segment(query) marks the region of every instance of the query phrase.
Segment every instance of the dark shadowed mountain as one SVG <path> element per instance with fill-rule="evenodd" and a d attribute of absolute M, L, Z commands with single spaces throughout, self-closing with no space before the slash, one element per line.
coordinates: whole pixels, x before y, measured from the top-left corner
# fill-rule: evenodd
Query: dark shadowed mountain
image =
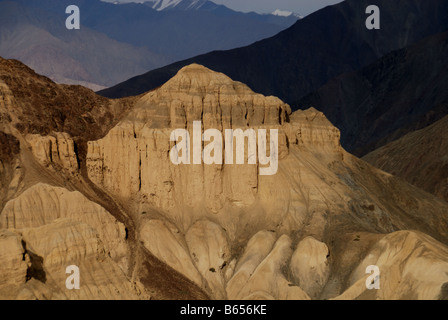
<path fill-rule="evenodd" d="M 314 106 L 325 114 L 343 133 L 342 143 L 346 148 L 359 155 L 363 155 L 411 131 L 423 128 L 438 120 L 447 114 L 448 96 L 448 31 L 427 38 L 414 45 L 391 53 L 372 64 L 357 72 L 343 74 L 331 80 L 312 94 L 306 97 L 299 102 L 300 107 Z"/>
<path fill-rule="evenodd" d="M 407 181 L 427 191 L 436 195 L 440 198 L 448 202 L 448 116 L 445 117 L 431 125 L 423 129 L 411 132 L 401 138 L 386 145 L 366 155 L 363 159 L 375 166 L 383 170 L 402 178 Z"/>
<path fill-rule="evenodd" d="M 107 97 L 121 97 L 139 94 L 157 87 L 176 74 L 178 70 L 184 66 L 195 62 L 228 75 L 234 79 L 248 84 L 253 90 L 268 95 L 275 95 L 292 104 L 340 74 L 357 70 L 377 60 L 386 54 L 409 45 L 430 35 L 442 32 L 448 29 L 448 1 L 442 0 L 402 0 L 398 1 L 378 0 L 373 1 L 359 0 L 351 0 L 325 8 L 300 20 L 288 29 L 271 38 L 257 42 L 247 47 L 225 51 L 216 51 L 179 62 L 152 71 L 100 92 Z M 366 6 L 375 4 L 381 8 L 381 30 L 367 30 L 365 23 L 367 16 L 365 12 Z"/>

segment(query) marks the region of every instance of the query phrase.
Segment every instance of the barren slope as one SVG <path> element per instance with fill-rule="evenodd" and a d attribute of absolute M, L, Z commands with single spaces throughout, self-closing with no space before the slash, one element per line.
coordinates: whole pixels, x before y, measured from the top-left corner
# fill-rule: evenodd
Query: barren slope
<path fill-rule="evenodd" d="M 448 115 L 430 126 L 425 128 L 408 134 L 398 140 L 392 142 L 366 155 L 363 159 L 375 166 L 383 170 L 402 178 L 410 183 L 415 185 L 433 194 L 448 202 Z"/>
<path fill-rule="evenodd" d="M 178 74 L 160 88 L 141 97 L 131 112 L 103 138 L 88 144 L 87 168 L 90 179 L 135 214 L 145 246 L 159 258 L 194 281 L 214 298 L 254 298 L 299 299 L 338 296 L 354 283 L 347 280 L 352 271 L 362 267 L 367 250 L 386 235 L 402 230 L 420 230 L 446 244 L 447 208 L 445 203 L 375 168 L 345 152 L 340 145 L 340 134 L 321 113 L 313 109 L 290 114 L 289 106 L 277 99 L 256 94 L 246 86 L 198 65 L 191 65 L 180 70 Z M 204 129 L 275 128 L 279 129 L 279 172 L 273 176 L 259 176 L 256 165 L 172 165 L 169 158 L 171 131 L 177 128 L 187 128 L 192 135 L 192 123 L 201 119 Z M 402 237 L 391 236 L 383 241 L 401 247 Z M 404 296 L 391 290 L 378 297 L 393 299 Z M 308 263 L 320 263 L 323 274 L 316 274 Z M 307 239 L 319 243 L 317 252 L 305 253 L 313 248 Z M 411 291 L 410 297 L 437 297 Z M 401 281 L 402 274 L 393 275 L 394 281 Z M 301 254 L 287 268 L 290 259 Z M 358 272 L 354 280 L 365 279 Z M 442 272 L 438 281 L 446 281 Z M 317 262 L 308 259 L 310 254 Z"/>

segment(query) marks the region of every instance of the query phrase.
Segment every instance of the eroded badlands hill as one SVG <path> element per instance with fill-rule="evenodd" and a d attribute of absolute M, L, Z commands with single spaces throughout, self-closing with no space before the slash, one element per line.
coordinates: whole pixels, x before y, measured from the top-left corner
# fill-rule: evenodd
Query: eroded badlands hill
<path fill-rule="evenodd" d="M 136 98 L 125 100 L 110 100 L 99 98 L 87 91 L 79 97 L 90 96 L 88 115 L 94 115 L 97 110 L 115 110 L 117 117 L 110 117 L 96 133 L 71 131 L 60 125 L 45 132 L 31 132 L 19 118 L 2 120 L 2 149 L 12 150 L 11 155 L 3 159 L 2 184 L 3 200 L 0 217 L 1 240 L 0 249 L 1 264 L 0 293 L 5 298 L 133 298 L 292 299 L 401 299 L 445 299 L 448 267 L 448 205 L 435 197 L 369 165 L 344 151 L 340 144 L 340 133 L 322 114 L 313 109 L 292 113 L 288 105 L 276 98 L 256 94 L 245 85 L 199 65 L 189 65 L 158 89 Z M 260 163 L 240 165 L 175 165 L 170 161 L 171 131 L 185 128 L 192 134 L 194 121 L 202 121 L 202 129 L 277 129 L 279 133 L 278 172 L 271 176 L 259 175 Z M 23 102 L 30 93 L 22 98 L 9 83 L 17 76 L 13 73 L 2 79 L 2 112 L 7 115 L 17 108 L 29 109 Z M 65 267 L 71 264 L 79 265 L 84 276 L 79 292 L 65 290 Z M 377 265 L 381 271 L 381 290 L 366 290 L 366 271 L 368 265 Z M 58 95 L 75 88 L 56 86 L 44 78 L 40 85 L 53 86 Z M 56 112 L 60 106 L 53 105 L 32 120 L 39 125 L 47 112 Z M 73 118 L 61 111 L 68 121 Z"/>
<path fill-rule="evenodd" d="M 447 143 L 448 131 L 448 115 L 433 124 L 423 129 L 412 132 L 399 139 L 388 144 L 368 154 L 363 159 L 375 166 L 402 178 L 411 183 L 433 194 L 448 202 L 448 147 Z"/>

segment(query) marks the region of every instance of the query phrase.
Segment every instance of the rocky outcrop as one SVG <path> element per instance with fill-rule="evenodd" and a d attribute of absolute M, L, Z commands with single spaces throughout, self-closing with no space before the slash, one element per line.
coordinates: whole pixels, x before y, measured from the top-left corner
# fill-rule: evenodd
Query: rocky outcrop
<path fill-rule="evenodd" d="M 2 231 L 1 236 L 2 245 L 9 245 L 3 247 L 2 256 L 3 268 L 0 290 L 0 297 L 10 299 L 101 299 L 131 299 L 148 298 L 141 285 L 130 281 L 110 256 L 96 230 L 86 224 L 68 219 L 59 219 L 40 227 L 20 230 L 15 232 L 7 231 Z M 66 287 L 66 282 L 71 273 L 66 273 L 68 265 L 79 267 L 80 283 L 80 288 L 71 290 Z"/>
<path fill-rule="evenodd" d="M 19 285 L 25 282 L 29 260 L 25 254 L 25 250 L 22 244 L 22 238 L 17 234 L 7 230 L 0 230 L 0 261 L 3 261 L 0 265 L 0 288 L 7 288 Z"/>
<path fill-rule="evenodd" d="M 301 288 L 312 298 L 317 298 L 327 282 L 330 274 L 330 268 L 328 259 L 330 255 L 329 250 L 326 244 L 318 241 L 312 237 L 308 237 L 299 242 L 297 247 L 291 258 L 290 266 L 292 274 L 297 284 Z"/>
<path fill-rule="evenodd" d="M 185 237 L 188 248 L 183 247 L 184 240 L 177 229 L 172 227 L 168 229 L 167 224 L 157 220 L 152 220 L 145 223 L 142 236 L 146 239 L 145 244 L 150 251 L 171 266 L 207 290 L 212 297 L 218 299 L 251 299 L 271 297 L 275 299 L 309 299 L 308 295 L 300 288 L 292 278 L 288 279 L 290 271 L 285 274 L 285 270 L 296 270 L 298 262 L 291 262 L 291 268 L 287 267 L 293 253 L 291 240 L 289 236 L 284 235 L 277 239 L 275 233 L 268 231 L 260 231 L 250 239 L 243 253 L 239 256 L 232 259 L 230 245 L 225 231 L 213 222 L 204 220 L 199 221 L 190 228 Z M 315 266 L 312 261 L 305 260 L 301 262 L 303 276 L 319 280 L 319 275 L 315 275 Z M 297 247 L 297 251 L 302 251 L 305 255 L 308 249 L 303 246 Z M 163 244 L 158 236 L 162 236 L 169 241 Z M 173 244 L 171 240 L 177 238 Z"/>
<path fill-rule="evenodd" d="M 308 300 L 309 298 L 305 292 L 299 287 L 289 282 L 283 273 L 283 269 L 287 264 L 292 252 L 291 247 L 291 240 L 288 236 L 284 235 L 278 239 L 269 253 L 259 264 L 246 280 L 245 282 L 241 282 L 242 286 L 238 294 L 230 297 L 234 299 L 247 299 L 255 294 L 269 295 L 278 300 Z"/>
<path fill-rule="evenodd" d="M 147 249 L 159 259 L 177 271 L 183 274 L 199 286 L 203 285 L 202 277 L 194 265 L 190 255 L 184 238 L 176 227 L 170 223 L 159 220 L 147 220 L 142 223 L 140 234 L 140 237 Z"/>
<path fill-rule="evenodd" d="M 301 299 L 320 298 L 332 276 L 329 245 L 321 239 L 336 237 L 342 232 L 364 231 L 374 233 L 390 233 L 400 229 L 423 229 L 442 240 L 446 238 L 447 215 L 445 205 L 431 197 L 349 155 L 340 146 L 340 132 L 318 111 L 313 108 L 291 114 L 289 106 L 277 99 L 256 94 L 244 85 L 198 65 L 192 65 L 182 69 L 176 76 L 160 88 L 141 97 L 131 112 L 102 139 L 88 143 L 87 168 L 90 179 L 142 218 L 139 235 L 150 252 L 199 286 L 213 298 L 245 299 L 250 298 Z M 245 165 L 212 164 L 174 165 L 169 154 L 174 145 L 169 136 L 176 129 L 186 129 L 193 138 L 193 121 L 202 121 L 201 133 L 208 129 L 265 128 L 279 130 L 279 165 L 277 174 L 272 176 L 259 176 L 259 165 Z M 337 296 L 345 288 L 339 278 L 340 288 L 332 297 Z M 421 219 L 421 211 L 426 212 L 423 225 Z M 234 251 L 237 244 L 243 250 Z M 405 213 L 400 204 L 406 207 Z"/>
<path fill-rule="evenodd" d="M 225 268 L 231 256 L 231 249 L 225 231 L 218 225 L 209 221 L 202 220 L 195 223 L 188 231 L 185 237 L 193 262 L 202 276 L 206 281 L 210 291 L 215 298 L 222 299 L 226 297 L 225 290 Z"/>
<path fill-rule="evenodd" d="M 27 249 L 42 259 L 42 269 L 45 274 L 44 282 L 49 278 L 49 285 L 55 286 L 69 299 L 138 299 L 142 292 L 138 289 L 138 285 L 130 281 L 119 267 L 108 254 L 110 243 L 102 239 L 95 229 L 86 224 L 67 219 L 59 219 L 50 224 L 36 228 L 23 230 L 22 233 L 27 245 Z M 66 280 L 70 274 L 66 274 L 66 268 L 72 265 L 79 267 L 80 273 L 80 290 L 66 290 Z"/>
<path fill-rule="evenodd" d="M 301 149 L 333 155 L 337 158 L 341 158 L 343 152 L 339 143 L 339 131 L 330 124 L 322 114 L 313 109 L 293 114 L 289 123 L 290 107 L 274 97 L 264 97 L 253 92 L 243 84 L 233 81 L 224 75 L 216 73 L 197 65 L 192 65 L 181 70 L 178 75 L 159 89 L 146 95 L 139 100 L 131 113 L 103 139 L 88 143 L 87 165 L 89 176 L 93 182 L 107 190 L 124 201 L 136 200 L 140 207 L 147 205 L 158 207 L 173 214 L 172 219 L 179 221 L 176 211 L 183 210 L 187 207 L 196 208 L 204 204 L 210 212 L 218 213 L 223 211 L 226 205 L 245 208 L 255 204 L 257 199 L 270 198 L 273 191 L 267 189 L 272 179 L 260 177 L 257 169 L 259 165 L 242 165 L 208 165 L 176 166 L 170 161 L 169 152 L 174 145 L 170 140 L 170 135 L 173 130 L 179 128 L 187 128 L 192 136 L 193 121 L 198 120 L 203 122 L 202 130 L 213 128 L 220 130 L 242 128 L 263 128 L 279 130 L 279 160 L 288 157 L 290 144 L 297 144 Z M 184 216 L 182 222 L 187 229 L 195 218 Z"/>
<path fill-rule="evenodd" d="M 61 169 L 73 174 L 79 171 L 79 161 L 76 154 L 74 141 L 72 139 L 67 133 L 55 133 L 54 136 L 27 135 L 26 139 L 32 150 L 34 156 L 39 163 L 45 166 L 57 166 Z"/>
<path fill-rule="evenodd" d="M 234 298 L 238 297 L 243 298 L 240 293 L 243 288 L 241 285 L 246 283 L 260 264 L 268 255 L 271 251 L 276 241 L 276 236 L 274 232 L 264 231 L 260 231 L 249 240 L 244 251 L 240 256 L 238 262 L 232 271 L 233 276 L 229 280 L 227 286 L 227 293 L 229 297 Z M 263 291 L 264 294 L 256 293 L 263 296 L 270 294 Z"/>
<path fill-rule="evenodd" d="M 109 299 L 138 298 L 137 291 L 133 290 L 133 285 L 126 277 L 126 273 L 129 266 L 129 252 L 126 242 L 127 232 L 123 224 L 117 221 L 102 207 L 95 203 L 90 201 L 78 192 L 70 192 L 66 189 L 43 184 L 37 184 L 6 204 L 0 216 L 0 229 L 4 229 L 2 239 L 9 242 L 8 251 L 3 251 L 6 271 L 10 282 L 20 279 L 19 284 L 28 286 L 26 279 L 30 274 L 30 268 L 38 269 L 37 275 L 32 277 L 45 284 L 49 291 L 55 290 L 61 295 L 54 298 L 99 299 Z M 82 269 L 83 285 L 81 291 L 68 292 L 65 288 L 65 280 L 68 276 L 65 272 L 65 268 L 71 265 L 75 265 Z M 25 271 L 16 268 L 13 274 L 9 274 L 9 265 L 23 265 Z M 17 292 L 19 296 L 23 293 Z"/>
<path fill-rule="evenodd" d="M 19 158 L 20 152 L 20 144 L 17 138 L 10 134 L 0 131 L 0 208 L 3 207 L 7 199 L 13 196 L 17 190 L 19 186 L 22 175 L 21 163 Z"/>
<path fill-rule="evenodd" d="M 22 135 L 35 134 L 46 136 L 56 132 L 69 134 L 73 139 L 78 141 L 96 140 L 107 132 L 123 115 L 129 108 L 134 99 L 132 98 L 113 101 L 100 97 L 89 89 L 79 86 L 58 85 L 43 76 L 37 74 L 32 70 L 17 60 L 7 60 L 0 57 L 0 117 L 0 124 L 12 127 L 18 130 Z"/>
<path fill-rule="evenodd" d="M 17 298 L 40 299 L 42 292 L 52 292 L 45 298 L 58 299 L 136 299 L 146 297 L 143 288 L 136 282 L 131 281 L 125 276 L 128 265 L 129 253 L 126 241 L 126 231 L 124 226 L 113 218 L 104 208 L 90 201 L 78 192 L 70 192 L 65 189 L 42 184 L 37 184 L 6 204 L 0 216 L 1 220 L 0 226 L 4 229 L 1 234 L 2 248 L 8 248 L 1 251 L 5 278 L 3 279 L 1 288 L 8 288 L 8 284 L 15 284 L 13 293 L 9 293 L 9 298 L 13 298 L 15 293 Z M 67 290 L 64 283 L 69 275 L 65 273 L 66 267 L 74 265 L 80 268 L 82 283 L 80 290 Z"/>

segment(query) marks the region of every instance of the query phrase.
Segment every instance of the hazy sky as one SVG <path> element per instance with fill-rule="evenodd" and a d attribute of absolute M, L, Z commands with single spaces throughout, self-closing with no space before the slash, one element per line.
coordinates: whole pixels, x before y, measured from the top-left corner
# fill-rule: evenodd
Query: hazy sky
<path fill-rule="evenodd" d="M 267 13 L 272 12 L 277 9 L 296 12 L 303 16 L 311 13 L 326 6 L 342 2 L 342 0 L 212 0 L 213 2 L 226 5 L 228 7 L 235 10 L 247 12 L 248 11 L 255 11 L 261 13 Z"/>

